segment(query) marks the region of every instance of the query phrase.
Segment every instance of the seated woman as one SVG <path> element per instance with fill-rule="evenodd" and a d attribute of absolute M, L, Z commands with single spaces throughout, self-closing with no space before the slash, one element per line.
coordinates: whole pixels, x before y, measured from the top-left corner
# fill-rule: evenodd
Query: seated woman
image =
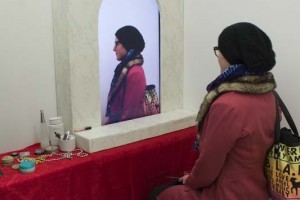
<path fill-rule="evenodd" d="M 218 47 L 214 47 L 221 71 L 220 75 L 207 86 L 207 94 L 202 103 L 197 117 L 198 125 L 198 133 L 194 148 L 199 151 L 199 156 L 190 173 L 180 178 L 175 184 L 158 188 L 154 191 L 151 198 L 159 200 L 242 200 L 268 200 L 267 180 L 264 175 L 264 163 L 266 152 L 273 144 L 276 112 L 275 99 L 272 93 L 276 86 L 273 75 L 269 71 L 276 65 L 275 56 L 270 39 L 261 29 L 250 23 L 243 22 L 234 24 L 224 29 L 218 37 Z"/>

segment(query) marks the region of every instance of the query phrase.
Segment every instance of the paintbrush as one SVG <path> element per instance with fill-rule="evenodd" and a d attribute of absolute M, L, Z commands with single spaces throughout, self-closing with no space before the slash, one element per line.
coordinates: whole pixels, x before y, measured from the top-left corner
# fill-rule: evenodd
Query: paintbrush
<path fill-rule="evenodd" d="M 61 137 L 59 133 L 55 132 L 54 131 L 55 136 L 59 139 L 61 138 L 59 137 Z"/>

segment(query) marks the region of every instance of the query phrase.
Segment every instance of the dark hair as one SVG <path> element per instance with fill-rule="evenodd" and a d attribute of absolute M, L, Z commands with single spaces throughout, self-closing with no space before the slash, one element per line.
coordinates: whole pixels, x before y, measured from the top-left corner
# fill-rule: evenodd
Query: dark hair
<path fill-rule="evenodd" d="M 118 39 L 118 40 L 124 47 L 127 51 L 133 49 L 140 53 L 141 52 L 142 52 L 145 46 L 145 43 L 142 35 L 138 30 L 137 28 L 128 25 L 121 28 L 115 33 L 115 35 Z"/>

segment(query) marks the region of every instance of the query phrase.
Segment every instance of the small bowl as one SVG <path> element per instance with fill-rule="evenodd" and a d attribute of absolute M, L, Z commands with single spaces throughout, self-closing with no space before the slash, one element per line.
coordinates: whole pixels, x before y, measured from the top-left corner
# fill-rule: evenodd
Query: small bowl
<path fill-rule="evenodd" d="M 33 161 L 22 161 L 19 166 L 19 169 L 21 173 L 26 174 L 33 173 L 35 170 L 35 162 Z"/>
<path fill-rule="evenodd" d="M 14 162 L 14 158 L 11 156 L 4 156 L 2 159 L 2 165 L 5 166 L 12 165 Z"/>

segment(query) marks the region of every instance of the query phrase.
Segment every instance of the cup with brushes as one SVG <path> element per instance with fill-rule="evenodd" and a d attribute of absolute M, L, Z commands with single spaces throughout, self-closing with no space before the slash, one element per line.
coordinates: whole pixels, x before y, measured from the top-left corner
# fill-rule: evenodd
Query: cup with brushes
<path fill-rule="evenodd" d="M 59 141 L 59 150 L 63 152 L 69 152 L 75 149 L 76 147 L 75 136 L 70 134 L 70 130 L 63 134 L 65 135 L 60 135 L 60 134 L 55 132 L 56 137 L 58 137 Z"/>

